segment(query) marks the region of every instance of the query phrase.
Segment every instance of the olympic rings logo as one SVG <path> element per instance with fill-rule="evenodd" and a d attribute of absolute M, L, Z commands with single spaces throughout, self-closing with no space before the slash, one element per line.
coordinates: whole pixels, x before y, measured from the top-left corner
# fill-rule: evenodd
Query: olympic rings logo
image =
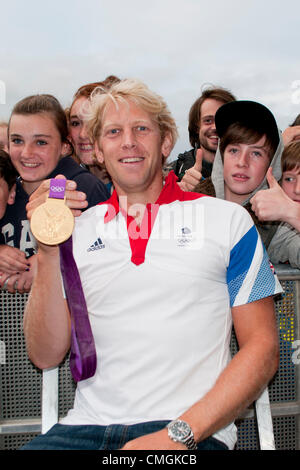
<path fill-rule="evenodd" d="M 50 189 L 51 191 L 56 192 L 64 192 L 65 190 L 65 188 L 64 187 L 56 186 L 51 186 Z"/>

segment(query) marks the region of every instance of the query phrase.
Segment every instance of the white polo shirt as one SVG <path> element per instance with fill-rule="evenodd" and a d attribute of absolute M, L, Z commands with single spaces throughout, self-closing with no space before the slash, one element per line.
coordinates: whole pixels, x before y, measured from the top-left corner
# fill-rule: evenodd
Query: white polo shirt
<path fill-rule="evenodd" d="M 232 326 L 231 307 L 245 304 L 282 291 L 276 275 L 270 269 L 268 258 L 249 214 L 239 205 L 206 196 L 181 191 L 172 172 L 168 177 L 156 205 L 148 206 L 139 231 L 133 219 L 120 212 L 116 192 L 109 200 L 86 211 L 77 219 L 73 237 L 73 249 L 86 300 L 97 353 L 97 370 L 93 377 L 78 383 L 74 407 L 60 422 L 64 424 L 129 424 L 157 420 L 170 420 L 176 418 L 207 393 L 230 360 L 230 339 Z M 232 449 L 236 441 L 236 427 L 231 424 L 214 435 Z"/>

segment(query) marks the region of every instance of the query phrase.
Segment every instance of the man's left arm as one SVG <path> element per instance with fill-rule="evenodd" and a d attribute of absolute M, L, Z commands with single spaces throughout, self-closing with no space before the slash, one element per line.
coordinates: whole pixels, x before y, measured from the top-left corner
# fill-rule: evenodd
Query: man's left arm
<path fill-rule="evenodd" d="M 196 441 L 199 442 L 208 437 L 234 420 L 250 404 L 258 397 L 276 372 L 278 366 L 279 346 L 275 315 L 273 297 L 268 297 L 250 303 L 232 308 L 233 322 L 240 349 L 220 375 L 212 389 L 200 400 L 178 418 L 184 420 L 191 426 Z M 144 449 L 185 449 L 184 445 L 173 442 L 168 436 L 167 429 L 144 436 L 129 442 L 124 446 L 123 450 Z"/>

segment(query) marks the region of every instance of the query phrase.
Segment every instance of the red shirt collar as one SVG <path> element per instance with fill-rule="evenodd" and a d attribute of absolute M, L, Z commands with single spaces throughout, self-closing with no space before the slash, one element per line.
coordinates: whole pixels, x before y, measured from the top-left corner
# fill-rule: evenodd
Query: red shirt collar
<path fill-rule="evenodd" d="M 107 211 L 104 218 L 104 222 L 107 223 L 114 219 L 114 218 L 119 212 L 121 210 L 126 220 L 129 240 L 132 254 L 131 261 L 136 265 L 144 264 L 146 250 L 148 241 L 160 206 L 164 204 L 169 204 L 177 200 L 182 201 L 195 199 L 201 197 L 201 194 L 182 191 L 177 183 L 178 178 L 172 170 L 165 179 L 165 183 L 157 200 L 154 204 L 147 204 L 147 206 L 140 226 L 137 226 L 134 218 L 126 214 L 119 206 L 119 198 L 115 190 L 109 200 L 100 204 L 107 204 Z"/>
<path fill-rule="evenodd" d="M 177 200 L 185 200 L 186 196 L 185 192 L 181 190 L 177 183 L 178 178 L 172 170 L 165 179 L 165 183 L 160 194 L 158 198 L 154 204 L 158 206 L 165 204 L 168 204 Z M 111 221 L 118 214 L 120 210 L 119 201 L 119 197 L 115 189 L 111 196 L 107 201 L 98 204 L 107 204 L 108 208 L 104 218 L 104 222 L 107 223 Z M 199 194 L 196 196 L 199 197 Z"/>

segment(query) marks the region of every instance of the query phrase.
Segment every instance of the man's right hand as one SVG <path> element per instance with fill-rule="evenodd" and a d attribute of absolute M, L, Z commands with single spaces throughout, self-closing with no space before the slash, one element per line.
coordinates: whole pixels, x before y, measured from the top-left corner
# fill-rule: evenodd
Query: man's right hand
<path fill-rule="evenodd" d="M 187 170 L 186 171 L 180 183 L 178 183 L 181 189 L 185 191 L 193 191 L 202 178 L 202 165 L 203 153 L 202 149 L 198 149 L 196 154 L 196 158 L 195 165 Z"/>
<path fill-rule="evenodd" d="M 83 209 L 87 207 L 88 203 L 86 199 L 86 194 L 82 192 L 76 190 L 76 182 L 71 180 L 67 180 L 66 182 L 65 201 L 66 205 L 70 208 L 74 216 L 75 217 L 81 215 Z M 41 205 L 46 202 L 47 197 L 49 193 L 50 183 L 50 179 L 43 181 L 37 189 L 32 193 L 26 206 L 28 220 L 30 220 L 35 209 Z M 57 249 L 57 245 L 51 246 L 45 245 L 39 242 L 38 243 L 38 247 L 44 250 L 52 252 Z M 54 179 L 67 179 L 62 175 L 57 175 Z"/>
<path fill-rule="evenodd" d="M 74 216 L 80 216 L 83 208 L 84 209 L 87 207 L 88 203 L 86 199 L 86 194 L 82 192 L 76 190 L 76 182 L 71 180 L 66 180 L 66 190 L 65 194 L 66 200 L 66 205 L 71 209 Z M 31 195 L 28 203 L 26 207 L 28 220 L 30 220 L 33 212 L 35 209 L 46 201 L 49 192 L 50 184 L 50 179 L 43 181 L 40 185 Z M 57 175 L 54 179 L 67 179 L 62 175 Z"/>

